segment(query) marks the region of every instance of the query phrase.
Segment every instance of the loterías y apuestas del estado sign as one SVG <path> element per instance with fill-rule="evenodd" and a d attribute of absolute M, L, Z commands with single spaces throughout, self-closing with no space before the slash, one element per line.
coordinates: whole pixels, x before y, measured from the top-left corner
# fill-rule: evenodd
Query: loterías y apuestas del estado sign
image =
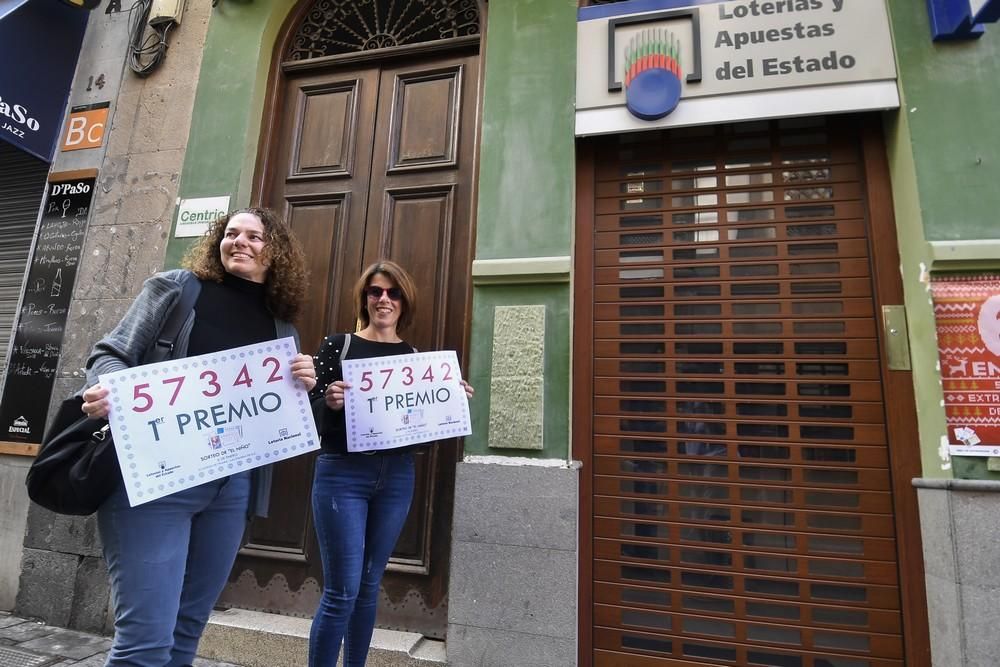
<path fill-rule="evenodd" d="M 882 0 L 736 0 L 712 3 L 689 0 L 651 0 L 640 5 L 645 11 L 628 10 L 634 2 L 581 8 L 578 21 L 577 134 L 582 135 L 660 127 L 737 121 L 782 116 L 892 108 L 899 105 L 894 57 L 887 12 Z"/>

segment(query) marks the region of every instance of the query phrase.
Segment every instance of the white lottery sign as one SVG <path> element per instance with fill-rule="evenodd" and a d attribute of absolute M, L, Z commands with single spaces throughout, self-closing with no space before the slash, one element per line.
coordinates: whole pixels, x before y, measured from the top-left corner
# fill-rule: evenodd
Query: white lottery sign
<path fill-rule="evenodd" d="M 352 386 L 345 393 L 345 413 L 348 451 L 359 452 L 388 449 L 472 434 L 467 397 L 461 385 L 460 368 L 454 350 L 342 361 L 343 379 Z"/>
<path fill-rule="evenodd" d="M 130 504 L 134 506 L 219 478 L 292 457 L 320 448 L 306 390 L 292 377 L 290 365 L 297 352 L 292 337 L 212 353 L 146 365 L 101 375 L 100 383 L 111 391 L 109 421 Z"/>

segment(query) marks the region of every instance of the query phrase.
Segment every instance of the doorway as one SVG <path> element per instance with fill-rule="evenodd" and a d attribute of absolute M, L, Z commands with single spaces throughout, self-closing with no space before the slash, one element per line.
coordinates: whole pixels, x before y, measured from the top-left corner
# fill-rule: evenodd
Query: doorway
<path fill-rule="evenodd" d="M 419 350 L 453 349 L 463 358 L 467 345 L 474 216 L 473 179 L 478 117 L 479 37 L 456 36 L 429 44 L 281 61 L 272 76 L 270 125 L 262 144 L 256 200 L 283 213 L 306 249 L 311 285 L 307 306 L 298 326 L 304 351 L 315 352 L 325 334 L 355 330 L 351 288 L 365 266 L 383 257 L 397 261 L 415 276 L 419 296 L 415 321 L 404 337 Z M 383 580 L 378 616 L 379 626 L 443 638 L 447 623 L 447 589 L 455 464 L 460 454 L 460 442 L 448 439 L 418 453 L 417 487 L 410 515 Z M 290 460 L 276 467 L 270 517 L 253 523 L 249 545 L 241 552 L 221 604 L 311 617 L 318 603 L 322 578 L 309 501 L 314 455 Z M 289 36 L 283 54 L 293 54 L 302 41 Z M 298 20 L 298 34 L 309 27 L 310 15 L 304 11 Z"/>
<path fill-rule="evenodd" d="M 580 387 L 574 410 L 575 451 L 584 464 L 581 493 L 580 665 L 654 667 L 713 665 L 780 665 L 792 667 L 894 667 L 928 665 L 923 577 L 912 478 L 918 474 L 911 378 L 885 364 L 879 306 L 902 299 L 884 153 L 876 121 L 855 117 L 819 117 L 647 132 L 587 141 L 580 147 L 574 372 Z"/>

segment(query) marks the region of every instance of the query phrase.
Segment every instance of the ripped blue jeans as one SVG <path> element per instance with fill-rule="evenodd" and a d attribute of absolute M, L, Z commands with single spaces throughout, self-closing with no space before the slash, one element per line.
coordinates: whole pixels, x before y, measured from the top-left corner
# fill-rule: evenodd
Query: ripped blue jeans
<path fill-rule="evenodd" d="M 332 667 L 336 665 L 342 640 L 344 647 L 344 667 L 364 667 L 374 627 L 380 582 L 389 558 L 406 520 L 414 490 L 414 457 L 412 452 L 390 452 L 373 454 L 321 454 L 316 461 L 312 498 L 313 517 L 321 555 L 324 579 L 323 593 L 311 627 L 309 651 L 309 667 Z"/>

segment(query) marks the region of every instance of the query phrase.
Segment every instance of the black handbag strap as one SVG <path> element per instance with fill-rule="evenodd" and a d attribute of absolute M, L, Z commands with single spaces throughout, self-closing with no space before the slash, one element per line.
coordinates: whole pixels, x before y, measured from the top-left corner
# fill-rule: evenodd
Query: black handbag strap
<path fill-rule="evenodd" d="M 181 329 L 193 309 L 201 290 L 200 280 L 193 276 L 184 282 L 182 292 L 177 301 L 172 308 L 157 337 L 156 341 L 147 352 L 143 363 L 154 363 L 168 359 L 173 351 Z"/>

